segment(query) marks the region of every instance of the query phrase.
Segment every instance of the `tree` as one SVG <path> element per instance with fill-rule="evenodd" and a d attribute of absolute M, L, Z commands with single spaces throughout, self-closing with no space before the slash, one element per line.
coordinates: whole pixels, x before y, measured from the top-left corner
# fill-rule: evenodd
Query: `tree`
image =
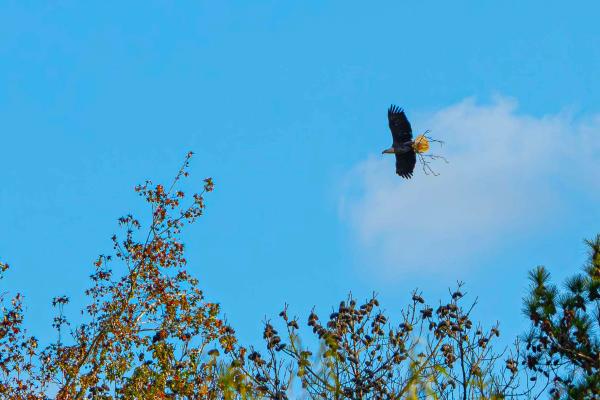
<path fill-rule="evenodd" d="M 320 344 L 320 350 L 301 346 L 299 319 L 289 317 L 287 307 L 280 313 L 283 335 L 267 320 L 263 334 L 267 352 L 262 354 L 252 347 L 244 361 L 241 351 L 238 358 L 246 374 L 254 380 L 260 392 L 268 399 L 287 399 L 293 376 L 297 376 L 303 389 L 310 399 L 394 399 L 415 398 L 458 399 L 502 398 L 521 396 L 525 397 L 532 392 L 519 374 L 520 354 L 516 351 L 513 356 L 495 352 L 491 343 L 500 335 L 497 325 L 487 330 L 473 323 L 470 316 L 475 302 L 467 308 L 462 307 L 462 283 L 451 293 L 447 302 L 441 303 L 435 309 L 427 304 L 420 293 L 414 291 L 411 304 L 400 312 L 400 323 L 392 324 L 379 306 L 378 300 L 374 297 L 359 305 L 351 295 L 323 322 L 314 311 L 310 313 L 307 323 Z"/>
<path fill-rule="evenodd" d="M 36 378 L 35 358 L 38 341 L 33 337 L 29 336 L 23 328 L 23 321 L 24 317 L 23 310 L 22 296 L 18 293 L 7 303 L 5 292 L 0 297 L 0 302 L 2 306 L 2 319 L 0 323 L 0 397 L 5 398 L 16 399 L 35 398 L 40 392 L 40 383 Z M 0 262 L 0 279 L 9 268 L 8 264 Z"/>
<path fill-rule="evenodd" d="M 151 219 L 146 232 L 141 232 L 142 223 L 130 214 L 118 220 L 124 231 L 123 237 L 112 236 L 114 255 L 99 255 L 94 264 L 95 269 L 91 276 L 92 286 L 85 292 L 91 301 L 82 311 L 87 320 L 78 324 L 71 324 L 65 315 L 64 309 L 69 299 L 61 295 L 52 301 L 58 312 L 53 324 L 58 333 L 56 342 L 36 353 L 37 341 L 24 335 L 20 328 L 22 317 L 20 297 L 16 297 L 10 309 L 4 308 L 4 322 L 0 325 L 1 367 L 4 375 L 0 390 L 11 399 L 41 399 L 53 388 L 57 389 L 56 399 L 147 399 L 184 398 L 205 399 L 250 397 L 253 390 L 239 369 L 225 364 L 219 354 L 231 352 L 236 344 L 235 331 L 219 317 L 220 311 L 218 304 L 206 301 L 196 279 L 187 272 L 184 245 L 180 238 L 182 228 L 202 215 L 204 210 L 204 194 L 213 190 L 213 180 L 205 178 L 203 191 L 192 196 L 188 204 L 184 206 L 185 194 L 176 188 L 179 181 L 187 175 L 190 152 L 169 188 L 149 181 L 135 189 L 151 208 Z"/>
<path fill-rule="evenodd" d="M 360 304 L 350 295 L 326 318 L 321 319 L 313 309 L 305 323 L 314 336 L 304 341 L 299 319 L 290 317 L 285 306 L 277 323 L 266 321 L 263 332 L 265 350 L 239 345 L 233 328 L 220 316 L 220 305 L 206 300 L 196 279 L 188 272 L 181 232 L 186 225 L 193 223 L 205 212 L 204 195 L 213 190 L 213 180 L 206 178 L 201 192 L 188 197 L 179 189 L 181 180 L 188 176 L 189 153 L 173 181 L 168 187 L 148 181 L 134 190 L 148 203 L 150 211 L 146 230 L 142 230 L 143 223 L 130 214 L 119 219 L 122 236 L 112 235 L 113 253 L 96 257 L 81 321 L 73 322 L 67 317 L 68 297 L 54 297 L 56 341 L 44 347 L 23 329 L 23 297 L 0 294 L 2 313 L 0 324 L 0 397 L 9 399 L 46 400 L 48 393 L 56 393 L 56 400 L 89 399 L 285 399 L 298 392 L 311 399 L 496 399 L 537 397 L 552 381 L 554 398 L 592 398 L 598 394 L 600 266 L 600 236 L 589 244 L 592 251 L 584 273 L 568 280 L 563 294 L 551 284 L 549 274 L 541 267 L 531 273 L 532 289 L 525 309 L 533 324 L 525 355 L 516 342 L 514 350 L 495 351 L 494 342 L 500 334 L 498 324 L 486 329 L 471 320 L 477 300 L 464 306 L 465 295 L 462 282 L 435 306 L 427 304 L 421 292 L 413 291 L 409 305 L 393 314 L 400 319 L 396 322 L 384 312 L 375 296 Z M 9 266 L 0 262 L 0 279 Z"/>
<path fill-rule="evenodd" d="M 529 369 L 553 380 L 554 384 L 551 393 L 553 398 L 578 399 L 591 399 L 600 397 L 600 234 L 592 241 L 585 241 L 590 249 L 589 260 L 582 272 L 566 280 L 562 290 L 551 283 L 550 274 L 544 267 L 540 266 L 530 272 L 529 277 L 531 283 L 530 292 L 524 303 L 524 311 L 531 322 L 531 331 L 527 336 L 527 348 L 529 352 L 526 362 Z"/>

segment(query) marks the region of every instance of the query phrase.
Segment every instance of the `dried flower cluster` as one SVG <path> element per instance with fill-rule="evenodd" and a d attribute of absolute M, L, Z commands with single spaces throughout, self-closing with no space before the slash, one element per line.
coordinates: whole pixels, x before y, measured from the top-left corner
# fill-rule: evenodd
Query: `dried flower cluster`
<path fill-rule="evenodd" d="M 451 294 L 450 301 L 435 308 L 428 306 L 420 293 L 413 293 L 411 304 L 401 312 L 401 322 L 393 326 L 380 307 L 376 296 L 359 305 L 351 295 L 323 322 L 313 310 L 308 317 L 307 325 L 316 337 L 313 341 L 322 345 L 318 351 L 301 346 L 300 335 L 301 328 L 297 318 L 289 318 L 287 306 L 280 314 L 283 327 L 282 335 L 270 322 L 265 323 L 263 335 L 267 352 L 263 355 L 252 348 L 244 361 L 245 348 L 238 354 L 242 369 L 253 378 L 261 393 L 270 399 L 287 399 L 293 375 L 297 376 L 301 387 L 312 399 L 379 399 L 428 398 L 451 399 L 499 398 L 506 396 L 526 395 L 532 391 L 519 389 L 518 352 L 513 358 L 494 353 L 490 342 L 500 334 L 497 325 L 484 333 L 481 327 L 474 325 L 469 316 L 475 303 L 466 311 L 460 304 L 463 295 L 459 288 Z"/>

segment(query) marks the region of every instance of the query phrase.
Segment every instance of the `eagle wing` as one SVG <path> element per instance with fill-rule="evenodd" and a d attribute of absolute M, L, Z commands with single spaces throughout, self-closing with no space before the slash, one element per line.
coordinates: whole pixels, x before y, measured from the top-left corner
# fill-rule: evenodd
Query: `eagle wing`
<path fill-rule="evenodd" d="M 411 150 L 404 153 L 395 153 L 396 161 L 396 173 L 403 178 L 410 179 L 412 176 L 416 162 L 416 156 L 415 151 Z"/>
<path fill-rule="evenodd" d="M 388 115 L 389 127 L 391 131 L 394 144 L 401 144 L 411 140 L 412 138 L 412 129 L 410 123 L 407 118 L 403 110 L 395 105 L 391 105 L 388 110 Z"/>

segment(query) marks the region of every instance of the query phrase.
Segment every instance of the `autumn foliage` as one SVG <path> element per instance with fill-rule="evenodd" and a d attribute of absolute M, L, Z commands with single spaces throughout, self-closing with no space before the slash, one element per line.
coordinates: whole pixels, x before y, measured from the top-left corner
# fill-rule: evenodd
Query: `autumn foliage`
<path fill-rule="evenodd" d="M 150 209 L 146 223 L 130 214 L 119 219 L 121 234 L 112 236 L 113 253 L 99 255 L 93 262 L 90 287 L 86 290 L 87 302 L 81 309 L 82 318 L 74 322 L 68 318 L 69 297 L 54 297 L 56 339 L 43 346 L 24 330 L 23 298 L 19 295 L 1 294 L 2 315 L 0 323 L 0 399 L 140 399 L 282 399 L 295 398 L 326 399 L 476 399 L 536 398 L 550 388 L 552 397 L 594 398 L 598 385 L 598 348 L 597 327 L 600 239 L 590 245 L 594 250 L 585 274 L 567 282 L 568 294 L 559 298 L 557 289 L 549 283 L 549 275 L 541 268 L 532 273 L 532 292 L 525 307 L 533 326 L 524 349 L 517 340 L 512 348 L 495 349 L 500 326 L 483 327 L 471 319 L 476 300 L 465 304 L 466 294 L 462 282 L 444 300 L 429 304 L 418 290 L 409 295 L 407 307 L 394 311 L 397 321 L 387 315 L 375 296 L 362 302 L 349 295 L 325 318 L 314 310 L 303 317 L 291 316 L 286 305 L 276 321 L 266 320 L 262 334 L 263 346 L 246 346 L 237 342 L 234 329 L 223 319 L 218 303 L 205 299 L 197 280 L 188 272 L 182 230 L 202 216 L 205 209 L 204 196 L 215 187 L 210 177 L 201 182 L 202 191 L 188 196 L 179 189 L 181 181 L 188 177 L 189 152 L 173 181 L 166 186 L 148 181 L 134 188 Z M 9 266 L 0 262 L 0 279 Z"/>
<path fill-rule="evenodd" d="M 2 304 L 2 321 L 0 321 L 0 394 L 6 398 L 36 398 L 39 393 L 40 385 L 36 378 L 36 371 L 34 363 L 38 344 L 36 339 L 27 335 L 23 327 L 23 306 L 21 294 L 17 294 L 7 302 L 6 293 L 0 296 Z M 0 262 L 0 278 L 10 265 Z"/>
<path fill-rule="evenodd" d="M 65 316 L 64 308 L 69 300 L 65 296 L 56 297 L 53 302 L 58 312 L 53 322 L 57 332 L 57 340 L 38 353 L 36 340 L 25 336 L 20 327 L 23 321 L 21 299 L 18 295 L 12 301 L 12 307 L 4 309 L 4 320 L 0 331 L 4 377 L 0 391 L 5 398 L 44 398 L 44 393 L 57 390 L 56 399 L 111 398 L 145 399 L 150 398 L 206 398 L 227 397 L 230 390 L 244 393 L 246 384 L 243 376 L 217 362 L 215 355 L 219 348 L 224 353 L 230 352 L 236 344 L 235 331 L 221 319 L 219 305 L 206 301 L 196 279 L 189 274 L 180 235 L 183 228 L 201 216 L 204 210 L 204 195 L 214 189 L 210 177 L 204 181 L 203 191 L 188 198 L 182 191 L 176 190 L 177 182 L 186 177 L 190 153 L 169 188 L 149 181 L 135 189 L 150 207 L 152 215 L 151 223 L 144 231 L 138 219 L 130 214 L 118 219 L 124 235 L 112 237 L 114 251 L 113 255 L 100 255 L 94 263 L 94 270 L 90 277 L 93 284 L 86 292 L 90 302 L 81 310 L 88 320 L 73 326 Z"/>

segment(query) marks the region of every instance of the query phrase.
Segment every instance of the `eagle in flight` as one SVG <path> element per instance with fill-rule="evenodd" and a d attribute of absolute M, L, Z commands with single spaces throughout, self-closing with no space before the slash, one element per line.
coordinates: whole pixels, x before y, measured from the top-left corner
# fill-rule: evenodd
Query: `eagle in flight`
<path fill-rule="evenodd" d="M 400 177 L 408 179 L 412 177 L 418 155 L 423 165 L 424 169 L 426 173 L 430 172 L 436 175 L 430 167 L 428 162 L 424 158 L 423 154 L 429 150 L 429 141 L 432 139 L 425 135 L 428 131 L 413 140 L 412 130 L 411 125 L 402 109 L 392 104 L 388 110 L 388 115 L 389 127 L 391 131 L 393 140 L 392 146 L 381 153 L 384 154 L 394 154 L 396 159 L 396 172 Z M 439 156 L 428 156 L 432 158 L 443 158 Z"/>

